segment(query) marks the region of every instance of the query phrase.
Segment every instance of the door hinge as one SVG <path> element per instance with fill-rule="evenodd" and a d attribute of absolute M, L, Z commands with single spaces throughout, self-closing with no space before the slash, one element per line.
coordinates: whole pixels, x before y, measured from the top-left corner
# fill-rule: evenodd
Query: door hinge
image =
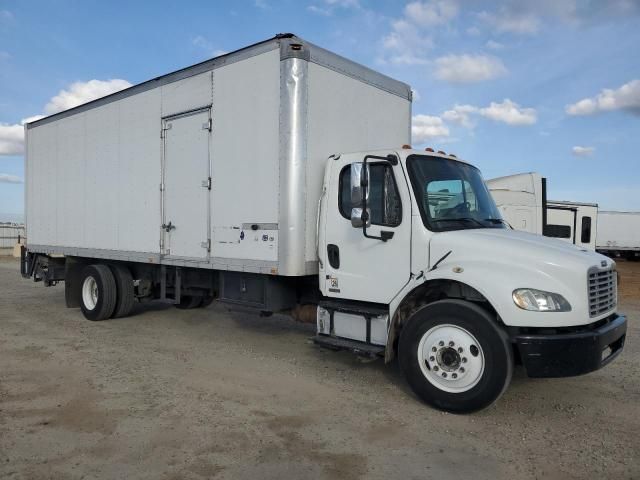
<path fill-rule="evenodd" d="M 164 133 L 166 130 L 170 130 L 172 128 L 172 124 L 171 123 L 167 123 L 163 128 L 161 128 L 160 138 L 164 138 Z"/>
<path fill-rule="evenodd" d="M 164 183 L 161 183 L 159 186 L 161 192 L 163 192 L 165 190 L 165 186 Z"/>
<path fill-rule="evenodd" d="M 211 249 L 211 241 L 209 238 L 207 241 L 203 242 L 201 242 L 201 247 L 206 249 L 208 253 Z"/>
<path fill-rule="evenodd" d="M 210 177 L 208 177 L 208 179 L 202 181 L 201 186 L 208 189 L 209 190 L 211 190 L 212 186 L 212 178 Z"/>
<path fill-rule="evenodd" d="M 208 121 L 202 124 L 202 129 L 204 130 L 208 130 L 210 133 L 212 130 L 212 119 L 210 118 L 209 117 Z"/>

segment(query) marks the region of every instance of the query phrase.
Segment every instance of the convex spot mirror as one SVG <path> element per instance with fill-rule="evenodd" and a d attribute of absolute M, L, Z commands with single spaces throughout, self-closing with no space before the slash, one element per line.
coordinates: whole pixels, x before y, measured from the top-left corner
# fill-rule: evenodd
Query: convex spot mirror
<path fill-rule="evenodd" d="M 359 208 L 352 208 L 351 213 L 351 223 L 354 228 L 362 228 L 366 220 L 366 227 L 371 227 L 371 211 L 368 207 L 365 215 L 362 208 L 358 207 Z"/>

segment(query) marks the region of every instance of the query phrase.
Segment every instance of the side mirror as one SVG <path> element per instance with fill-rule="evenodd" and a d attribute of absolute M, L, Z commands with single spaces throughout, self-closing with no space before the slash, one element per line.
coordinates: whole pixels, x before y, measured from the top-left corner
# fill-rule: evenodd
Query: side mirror
<path fill-rule="evenodd" d="M 351 213 L 351 223 L 354 228 L 362 228 L 366 221 L 366 227 L 371 227 L 371 222 L 370 218 L 371 216 L 371 211 L 368 207 L 365 215 L 362 208 L 352 208 Z"/>
<path fill-rule="evenodd" d="M 365 170 L 364 163 L 351 163 L 351 176 L 350 180 L 351 188 L 351 204 L 353 208 L 360 207 L 365 199 L 365 194 L 368 199 L 368 174 L 365 179 L 365 172 L 368 173 L 368 169 Z"/>

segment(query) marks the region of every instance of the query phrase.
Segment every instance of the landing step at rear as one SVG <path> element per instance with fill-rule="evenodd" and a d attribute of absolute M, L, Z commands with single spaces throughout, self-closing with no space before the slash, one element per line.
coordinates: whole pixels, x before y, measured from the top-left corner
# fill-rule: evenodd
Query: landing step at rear
<path fill-rule="evenodd" d="M 312 338 L 314 343 L 323 347 L 338 350 L 347 350 L 357 354 L 373 357 L 384 355 L 385 347 L 347 339 L 328 336 L 329 335 L 318 335 Z"/>

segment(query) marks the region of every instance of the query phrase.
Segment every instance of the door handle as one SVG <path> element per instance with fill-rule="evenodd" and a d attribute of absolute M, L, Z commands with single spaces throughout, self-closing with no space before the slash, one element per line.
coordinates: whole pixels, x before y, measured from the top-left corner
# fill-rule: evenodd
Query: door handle
<path fill-rule="evenodd" d="M 162 228 L 168 233 L 172 230 L 176 228 L 172 223 L 171 221 L 167 224 L 162 224 L 161 227 Z"/>
<path fill-rule="evenodd" d="M 327 244 L 327 254 L 329 263 L 331 267 L 335 269 L 339 269 L 340 265 L 340 261 L 339 248 L 336 244 Z"/>

